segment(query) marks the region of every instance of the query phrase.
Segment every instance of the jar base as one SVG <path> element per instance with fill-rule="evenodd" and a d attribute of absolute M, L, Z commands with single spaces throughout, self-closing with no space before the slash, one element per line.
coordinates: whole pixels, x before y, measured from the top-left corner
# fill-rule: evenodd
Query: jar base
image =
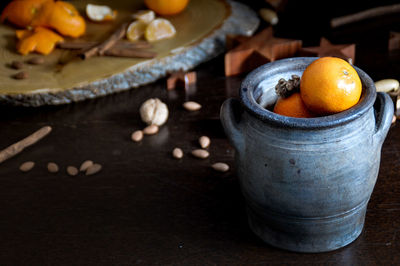
<path fill-rule="evenodd" d="M 307 253 L 314 253 L 325 252 L 335 250 L 345 246 L 354 241 L 361 233 L 364 225 L 367 202 L 355 210 L 340 216 L 314 219 L 316 218 L 285 218 L 263 214 L 261 215 L 248 206 L 247 209 L 249 226 L 253 232 L 265 242 L 276 247 L 291 251 Z"/>

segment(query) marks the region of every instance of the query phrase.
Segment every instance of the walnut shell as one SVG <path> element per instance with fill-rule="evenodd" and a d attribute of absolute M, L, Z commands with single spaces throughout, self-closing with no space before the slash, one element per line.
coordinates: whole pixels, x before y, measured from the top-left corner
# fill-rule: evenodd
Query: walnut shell
<path fill-rule="evenodd" d="M 167 121 L 169 113 L 167 105 L 157 98 L 150 98 L 143 103 L 140 108 L 140 114 L 141 118 L 146 124 L 150 125 L 154 125 L 161 126 Z"/>

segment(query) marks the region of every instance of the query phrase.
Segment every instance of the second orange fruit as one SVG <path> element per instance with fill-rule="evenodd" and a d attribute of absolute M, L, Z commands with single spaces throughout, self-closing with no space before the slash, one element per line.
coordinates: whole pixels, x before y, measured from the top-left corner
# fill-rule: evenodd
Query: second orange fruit
<path fill-rule="evenodd" d="M 316 116 L 310 111 L 307 108 L 303 102 L 301 98 L 300 93 L 296 92 L 286 98 L 279 98 L 275 104 L 273 112 L 281 115 L 286 116 L 300 118 L 311 118 Z"/>

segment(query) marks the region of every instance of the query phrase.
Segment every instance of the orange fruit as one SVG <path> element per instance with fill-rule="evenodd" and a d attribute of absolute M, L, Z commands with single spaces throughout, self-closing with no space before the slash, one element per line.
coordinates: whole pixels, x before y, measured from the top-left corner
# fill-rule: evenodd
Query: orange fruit
<path fill-rule="evenodd" d="M 307 107 L 307 108 L 316 113 L 322 115 L 334 114 L 348 109 L 357 104 L 361 96 L 362 90 L 362 83 L 356 71 L 349 63 L 342 59 L 333 57 L 322 57 L 312 62 L 305 70 L 301 78 L 300 85 L 300 91 L 302 99 Z"/>
<path fill-rule="evenodd" d="M 145 0 L 145 3 L 147 7 L 155 12 L 160 15 L 174 15 L 179 13 L 183 11 L 187 5 L 189 1 L 190 0 Z"/>
<path fill-rule="evenodd" d="M 275 113 L 286 116 L 300 118 L 308 118 L 315 117 L 315 116 L 312 112 L 308 110 L 306 106 L 302 100 L 300 93 L 296 92 L 289 96 L 290 97 L 284 98 L 280 97 L 277 101 L 273 110 Z"/>
<path fill-rule="evenodd" d="M 42 5 L 46 2 L 51 0 L 14 0 L 9 3 L 4 9 L 2 13 L 0 19 L 2 23 L 6 20 L 16 25 L 17 26 L 25 28 L 25 27 L 30 26 L 33 20 L 38 13 Z"/>

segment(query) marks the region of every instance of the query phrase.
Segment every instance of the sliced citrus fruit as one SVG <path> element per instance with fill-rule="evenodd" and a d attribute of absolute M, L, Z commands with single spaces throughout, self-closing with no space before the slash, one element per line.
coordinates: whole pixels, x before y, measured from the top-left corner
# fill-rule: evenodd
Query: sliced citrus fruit
<path fill-rule="evenodd" d="M 126 36 L 128 40 L 133 41 L 139 40 L 144 34 L 147 26 L 147 24 L 139 20 L 132 22 L 128 27 L 127 29 Z"/>
<path fill-rule="evenodd" d="M 147 26 L 147 27 L 145 31 L 145 37 L 147 41 L 152 42 L 156 41 L 173 37 L 176 33 L 176 31 L 174 27 L 171 23 L 171 22 L 166 19 L 159 18 L 154 20 Z"/>
<path fill-rule="evenodd" d="M 141 10 L 131 16 L 133 17 L 133 18 L 141 21 L 147 24 L 148 24 L 154 20 L 155 18 L 155 13 L 151 10 Z"/>
<path fill-rule="evenodd" d="M 100 5 L 88 4 L 86 7 L 86 12 L 87 16 L 90 20 L 98 22 L 105 21 L 113 20 L 116 18 L 117 12 L 112 10 L 109 6 L 104 5 Z"/>

